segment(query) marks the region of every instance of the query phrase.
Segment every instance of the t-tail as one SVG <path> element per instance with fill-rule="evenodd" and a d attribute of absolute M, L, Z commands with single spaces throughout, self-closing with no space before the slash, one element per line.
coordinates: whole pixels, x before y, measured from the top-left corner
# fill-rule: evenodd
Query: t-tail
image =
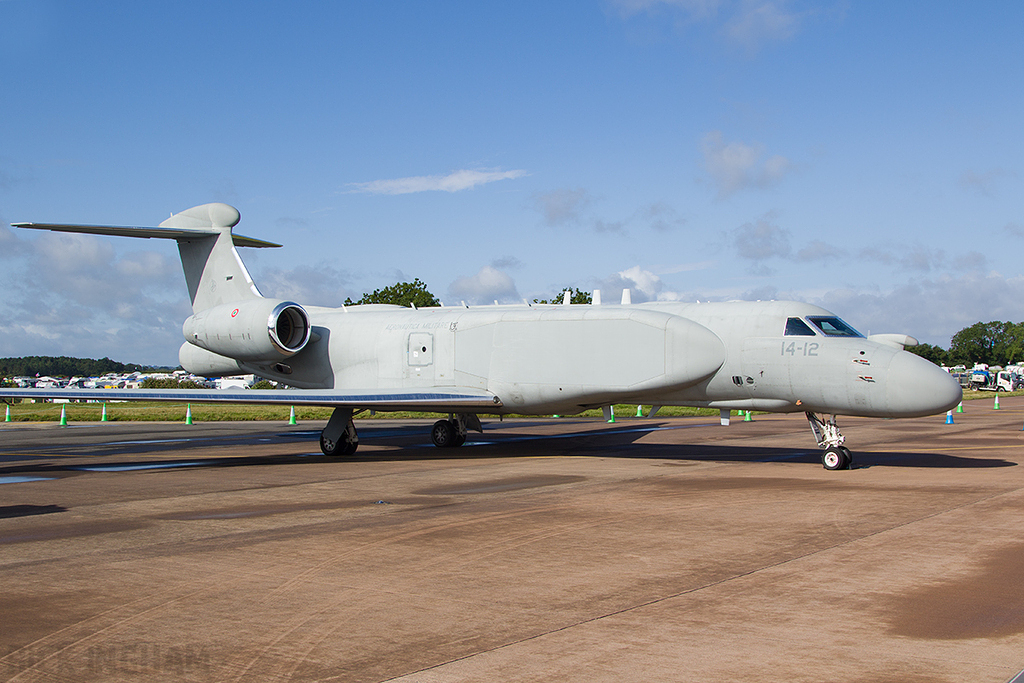
<path fill-rule="evenodd" d="M 180 349 L 179 358 L 186 369 L 203 375 L 232 374 L 240 371 L 239 361 L 279 361 L 301 351 L 309 340 L 311 330 L 308 315 L 302 307 L 292 302 L 264 298 L 253 281 L 235 247 L 278 247 L 282 245 L 231 233 L 241 218 L 237 209 L 222 203 L 211 203 L 194 207 L 173 215 L 155 227 L 142 227 L 33 223 L 15 223 L 14 227 L 81 233 L 176 240 L 194 314 L 184 322 L 183 331 L 187 343 Z"/>

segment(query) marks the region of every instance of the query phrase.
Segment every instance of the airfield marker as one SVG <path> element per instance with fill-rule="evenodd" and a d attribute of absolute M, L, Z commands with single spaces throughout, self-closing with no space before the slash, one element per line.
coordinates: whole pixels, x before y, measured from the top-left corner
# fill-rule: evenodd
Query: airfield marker
<path fill-rule="evenodd" d="M 638 418 L 643 417 L 642 409 L 642 405 L 638 405 L 636 417 Z"/>
<path fill-rule="evenodd" d="M 294 406 L 292 406 L 291 409 L 289 421 L 289 425 L 295 425 L 297 424 L 295 414 Z"/>
<path fill-rule="evenodd" d="M 747 410 L 745 413 L 744 422 L 753 422 L 752 418 L 751 411 Z"/>
<path fill-rule="evenodd" d="M 7 404 L 6 411 L 6 417 L 5 422 L 11 422 L 10 410 L 10 406 L 8 405 Z"/>
<path fill-rule="evenodd" d="M 107 422 L 108 420 L 106 412 L 106 404 L 104 401 L 102 408 L 101 418 L 101 422 Z"/>
<path fill-rule="evenodd" d="M 610 423 L 614 423 L 615 421 L 614 410 L 614 406 L 609 406 L 608 409 L 608 417 L 609 415 L 607 422 Z"/>
<path fill-rule="evenodd" d="M 188 425 L 190 425 L 194 424 L 193 419 L 191 414 L 190 403 L 189 405 L 188 403 L 187 408 L 185 423 Z"/>
<path fill-rule="evenodd" d="M 997 392 L 995 397 L 994 404 L 994 410 L 998 410 L 1000 409 L 998 392 Z"/>
<path fill-rule="evenodd" d="M 947 411 L 946 420 L 945 419 L 945 424 L 954 424 L 953 413 L 952 409 L 951 411 Z"/>
<path fill-rule="evenodd" d="M 964 413 L 963 402 L 962 400 L 958 405 L 956 409 L 957 414 L 958 413 Z"/>
<path fill-rule="evenodd" d="M 67 426 L 68 422 L 66 416 L 65 405 L 62 404 L 61 410 L 60 423 L 61 426 Z"/>

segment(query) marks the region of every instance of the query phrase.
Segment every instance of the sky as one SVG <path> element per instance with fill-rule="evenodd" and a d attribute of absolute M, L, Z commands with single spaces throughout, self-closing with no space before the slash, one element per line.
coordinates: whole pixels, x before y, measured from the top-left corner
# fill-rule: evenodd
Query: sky
<path fill-rule="evenodd" d="M 215 200 L 240 209 L 238 233 L 283 244 L 284 248 L 238 250 L 264 295 L 329 307 L 391 283 L 419 278 L 447 305 L 509 303 L 555 296 L 565 287 L 601 289 L 604 302 L 615 302 L 628 286 L 633 302 L 792 299 L 823 305 L 865 333 L 904 333 L 946 348 L 956 331 L 980 321 L 1024 319 L 1024 3 L 866 2 L 779 0 L 584 0 L 565 2 L 153 2 L 0 0 L 0 352 L 0 356 L 65 355 L 174 366 L 190 307 L 174 241 L 47 233 L 7 227 L 12 221 L 154 226 L 173 213 Z"/>

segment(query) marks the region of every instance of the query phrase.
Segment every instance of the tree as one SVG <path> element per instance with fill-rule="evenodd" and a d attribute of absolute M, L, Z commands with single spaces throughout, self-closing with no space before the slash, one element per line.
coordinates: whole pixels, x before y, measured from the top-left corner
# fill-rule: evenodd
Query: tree
<path fill-rule="evenodd" d="M 204 387 L 192 380 L 178 380 L 174 378 L 146 378 L 140 383 L 140 388 L 145 389 L 199 389 Z"/>
<path fill-rule="evenodd" d="M 382 304 L 390 304 L 404 306 L 414 305 L 418 308 L 440 306 L 440 301 L 428 291 L 425 283 L 416 278 L 411 282 L 399 282 L 394 285 L 380 289 L 375 289 L 372 294 L 364 293 L 361 299 L 353 302 L 350 297 L 345 300 L 345 305 Z"/>
<path fill-rule="evenodd" d="M 915 346 L 907 347 L 906 350 L 922 357 L 937 365 L 948 365 L 948 352 L 940 347 L 925 343 Z"/>
<path fill-rule="evenodd" d="M 953 336 L 948 354 L 950 362 L 962 363 L 969 366 L 975 363 L 984 363 L 992 365 L 1004 365 L 1024 359 L 1024 323 L 994 321 L 986 323 L 980 322 L 962 329 Z"/>
<path fill-rule="evenodd" d="M 550 300 L 544 299 L 534 299 L 532 302 L 542 304 L 561 304 L 563 301 L 565 291 L 570 292 L 570 304 L 592 304 L 592 294 L 586 291 L 582 291 L 571 287 L 567 287 L 562 290 Z"/>

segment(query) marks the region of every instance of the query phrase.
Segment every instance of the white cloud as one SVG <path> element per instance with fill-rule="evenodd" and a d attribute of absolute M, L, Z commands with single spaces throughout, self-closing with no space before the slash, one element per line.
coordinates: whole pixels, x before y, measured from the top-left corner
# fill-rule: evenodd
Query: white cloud
<path fill-rule="evenodd" d="M 1003 179 L 1011 179 L 1016 177 L 1017 173 L 1000 168 L 995 168 L 979 173 L 970 170 L 966 171 L 960 176 L 959 181 L 960 186 L 965 189 L 976 192 L 983 196 L 990 197 L 995 195 L 998 186 Z"/>
<path fill-rule="evenodd" d="M 785 2 L 776 2 L 760 0 L 743 0 L 739 5 L 739 9 L 726 23 L 724 27 L 725 34 L 730 41 L 743 47 L 753 53 L 769 42 L 781 42 L 789 39 L 797 32 L 800 18 L 798 13 L 788 10 Z"/>
<path fill-rule="evenodd" d="M 458 278 L 449 287 L 449 293 L 456 300 L 465 301 L 471 304 L 488 304 L 496 300 L 502 303 L 515 302 L 521 300 L 513 279 L 507 274 L 492 266 L 484 266 L 478 273 L 472 276 Z"/>
<path fill-rule="evenodd" d="M 1024 275 L 1007 278 L 997 274 L 983 276 L 968 274 L 956 277 L 950 276 L 910 281 L 887 292 L 870 292 L 845 289 L 832 290 L 813 301 L 839 314 L 865 333 L 906 333 L 926 342 L 948 347 L 951 336 L 961 329 L 980 321 L 1007 320 L 1018 322 L 1024 321 Z"/>
<path fill-rule="evenodd" d="M 737 141 L 726 143 L 720 131 L 711 131 L 705 135 L 702 144 L 705 166 L 716 188 L 719 198 L 724 198 L 741 190 L 753 188 L 769 188 L 778 184 L 793 167 L 789 160 L 779 155 L 766 156 L 764 146 L 759 144 L 749 145 Z"/>
<path fill-rule="evenodd" d="M 467 169 L 454 171 L 446 175 L 418 176 L 348 184 L 352 193 L 384 194 L 394 195 L 433 191 L 456 192 L 473 188 L 480 185 L 507 179 L 515 179 L 528 175 L 525 170 L 502 171 L 498 169 Z"/>
<path fill-rule="evenodd" d="M 796 253 L 795 259 L 798 261 L 835 261 L 844 258 L 846 254 L 845 250 L 820 240 L 814 240 Z"/>
<path fill-rule="evenodd" d="M 603 293 L 603 300 L 609 303 L 617 303 L 620 299 L 622 290 L 629 289 L 632 303 L 641 303 L 657 299 L 664 288 L 664 284 L 656 274 L 639 266 L 634 266 L 598 281 L 597 286 Z"/>
<path fill-rule="evenodd" d="M 790 251 L 789 232 L 771 223 L 772 216 L 770 214 L 751 223 L 747 223 L 732 231 L 732 240 L 738 256 L 758 262 L 775 257 L 789 257 Z"/>
<path fill-rule="evenodd" d="M 625 21 L 643 13 L 655 18 L 663 17 L 670 20 L 676 30 L 680 31 L 691 25 L 710 25 L 727 42 L 753 53 L 768 43 L 786 41 L 798 33 L 802 21 L 808 16 L 820 12 L 820 9 L 802 12 L 791 9 L 792 1 L 783 0 L 610 0 L 609 4 Z"/>
<path fill-rule="evenodd" d="M 611 0 L 609 4 L 618 10 L 619 14 L 625 18 L 644 12 L 654 12 L 662 8 L 668 8 L 680 10 L 695 18 L 709 17 L 714 14 L 720 4 L 720 0 Z"/>
<path fill-rule="evenodd" d="M 582 219 L 583 212 L 592 203 L 592 198 L 586 190 L 581 188 L 574 189 L 563 188 L 544 193 L 534 195 L 534 202 L 536 207 L 542 214 L 548 226 L 561 226 L 579 223 Z"/>
<path fill-rule="evenodd" d="M 666 204 L 658 202 L 643 208 L 639 211 L 640 217 L 646 220 L 652 228 L 660 232 L 667 232 L 676 228 L 683 227 L 686 223 L 686 219 L 679 216 L 675 209 Z"/>
<path fill-rule="evenodd" d="M 347 286 L 352 282 L 348 272 L 336 269 L 325 260 L 314 265 L 300 265 L 292 269 L 270 268 L 261 269 L 258 274 L 254 274 L 254 278 L 264 296 L 289 300 L 305 305 L 336 307 L 341 306 L 347 297 L 358 298 Z"/>

